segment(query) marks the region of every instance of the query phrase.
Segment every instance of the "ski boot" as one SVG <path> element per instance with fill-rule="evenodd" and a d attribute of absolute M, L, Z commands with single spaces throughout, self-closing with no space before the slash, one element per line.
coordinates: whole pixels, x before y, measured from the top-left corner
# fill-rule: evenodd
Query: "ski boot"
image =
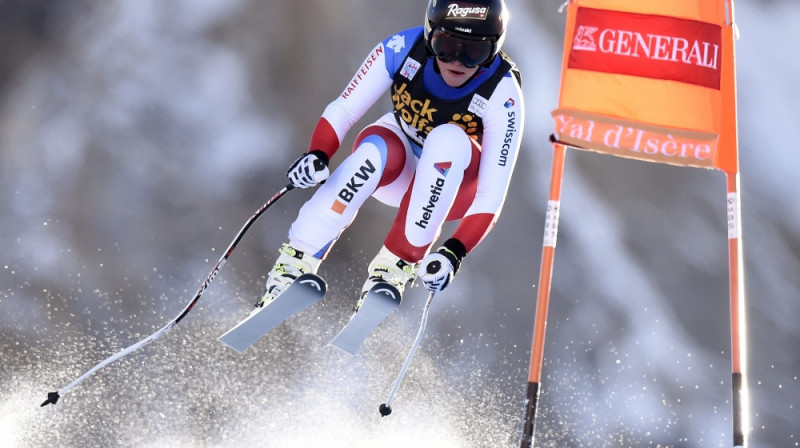
<path fill-rule="evenodd" d="M 369 291 L 377 285 L 387 284 L 393 287 L 401 295 L 407 283 L 414 280 L 417 266 L 418 265 L 409 263 L 395 255 L 383 246 L 379 252 L 370 264 L 368 268 L 369 276 L 363 286 L 359 300 L 354 311 L 358 311 Z"/>
<path fill-rule="evenodd" d="M 298 250 L 285 243 L 279 250 L 280 254 L 273 268 L 268 275 L 265 292 L 262 298 L 255 306 L 260 308 L 269 304 L 274 300 L 294 282 L 296 278 L 303 274 L 316 274 L 322 261 L 321 259 L 316 258 L 309 254 Z"/>

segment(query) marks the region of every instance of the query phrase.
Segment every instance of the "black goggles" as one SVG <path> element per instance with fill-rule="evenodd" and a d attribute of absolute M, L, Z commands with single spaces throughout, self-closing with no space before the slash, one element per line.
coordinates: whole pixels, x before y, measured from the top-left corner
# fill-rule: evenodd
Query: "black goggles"
<path fill-rule="evenodd" d="M 444 62 L 451 62 L 457 60 L 463 63 L 465 67 L 472 68 L 486 63 L 494 53 L 494 48 L 495 44 L 493 40 L 473 40 L 460 37 L 440 28 L 436 28 L 432 33 L 430 39 L 430 43 L 431 49 L 436 57 Z"/>

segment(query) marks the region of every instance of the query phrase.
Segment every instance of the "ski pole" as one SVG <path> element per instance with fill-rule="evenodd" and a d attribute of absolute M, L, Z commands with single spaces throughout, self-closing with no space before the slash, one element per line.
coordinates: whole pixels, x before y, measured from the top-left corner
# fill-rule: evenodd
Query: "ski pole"
<path fill-rule="evenodd" d="M 55 392 L 49 392 L 47 399 L 41 405 L 42 407 L 48 404 L 56 404 L 61 396 L 69 391 L 100 369 L 143 347 L 160 338 L 168 332 L 176 325 L 191 311 L 220 269 L 225 263 L 252 224 L 272 205 L 294 187 L 291 183 L 279 191 L 265 203 L 247 220 L 200 287 L 193 298 L 186 306 L 179 315 L 163 327 L 151 335 L 111 356 L 99 363 L 66 386 Z"/>
<path fill-rule="evenodd" d="M 379 410 L 380 414 L 384 417 L 389 415 L 392 411 L 391 406 L 394 396 L 399 387 L 399 385 L 419 345 L 423 336 L 427 322 L 431 304 L 435 294 L 435 292 L 431 291 L 425 304 L 419 329 L 415 340 L 390 393 L 389 397 L 386 402 L 380 405 Z M 437 267 L 431 271 L 436 272 L 439 268 Z M 436 261 L 435 261 L 430 264 L 433 266 Z"/>

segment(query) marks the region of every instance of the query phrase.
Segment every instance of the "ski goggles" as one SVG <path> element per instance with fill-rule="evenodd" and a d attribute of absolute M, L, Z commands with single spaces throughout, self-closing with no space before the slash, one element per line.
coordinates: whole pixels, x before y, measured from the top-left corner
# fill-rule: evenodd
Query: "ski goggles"
<path fill-rule="evenodd" d="M 436 57 L 444 62 L 452 62 L 457 60 L 463 63 L 465 67 L 470 68 L 484 64 L 494 55 L 495 49 L 495 41 L 484 38 L 484 40 L 474 40 L 458 36 L 441 28 L 437 28 L 431 33 L 430 42 L 430 47 Z"/>

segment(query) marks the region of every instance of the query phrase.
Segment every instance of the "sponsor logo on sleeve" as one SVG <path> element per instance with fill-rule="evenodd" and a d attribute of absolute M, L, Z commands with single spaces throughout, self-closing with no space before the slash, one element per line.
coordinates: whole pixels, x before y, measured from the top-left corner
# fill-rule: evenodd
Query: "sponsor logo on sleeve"
<path fill-rule="evenodd" d="M 362 80 L 375 65 L 379 58 L 384 52 L 384 47 L 380 44 L 367 58 L 362 66 L 352 79 L 350 84 L 345 89 L 341 96 L 343 99 L 347 99 L 352 92 L 356 90 Z"/>
<path fill-rule="evenodd" d="M 508 112 L 507 117 L 507 128 L 505 133 L 502 147 L 500 157 L 498 161 L 498 166 L 506 167 L 508 159 L 509 154 L 512 150 L 512 143 L 514 140 L 515 135 L 517 131 L 516 114 L 513 110 Z"/>
<path fill-rule="evenodd" d="M 386 46 L 391 49 L 396 53 L 400 53 L 405 47 L 405 37 L 402 35 L 396 34 L 389 41 Z"/>

